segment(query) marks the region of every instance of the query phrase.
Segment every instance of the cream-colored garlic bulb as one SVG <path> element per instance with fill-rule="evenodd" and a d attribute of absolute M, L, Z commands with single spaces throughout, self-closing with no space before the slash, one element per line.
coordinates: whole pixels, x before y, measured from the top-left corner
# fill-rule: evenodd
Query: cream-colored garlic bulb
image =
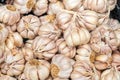
<path fill-rule="evenodd" d="M 33 12 L 35 15 L 39 16 L 47 12 L 48 8 L 48 0 L 37 0 L 36 4 L 34 5 Z"/>
<path fill-rule="evenodd" d="M 83 13 L 78 13 L 78 18 L 79 16 L 78 20 L 79 24 L 83 27 L 85 27 L 89 30 L 93 30 L 97 27 L 99 18 L 97 13 L 93 11 L 89 10 L 85 10 L 83 11 L 81 12 Z"/>
<path fill-rule="evenodd" d="M 59 12 L 56 16 L 56 20 L 59 26 L 59 28 L 63 29 L 63 30 L 67 29 L 71 19 L 72 19 L 72 15 L 68 13 L 64 12 Z"/>
<path fill-rule="evenodd" d="M 61 78 L 65 79 L 69 78 L 71 73 L 73 69 L 73 67 L 72 67 L 74 63 L 74 60 L 67 57 L 61 54 L 59 54 L 55 55 L 52 59 L 51 66 L 51 74 L 53 78 Z"/>
<path fill-rule="evenodd" d="M 41 24 L 39 18 L 37 16 L 31 15 L 26 15 L 28 16 L 23 16 L 21 20 L 19 22 L 17 28 L 17 30 L 23 38 L 33 39 L 37 34 L 38 32 L 38 30 Z"/>
<path fill-rule="evenodd" d="M 0 77 L 0 80 L 18 80 L 14 77 L 12 77 L 8 75 L 4 75 Z"/>
<path fill-rule="evenodd" d="M 64 31 L 64 38 L 68 46 L 76 46 L 84 44 L 87 44 L 89 42 L 90 38 L 90 34 L 87 29 L 83 28 L 80 28 L 75 25 L 74 24 L 74 23 L 70 25 L 69 28 Z"/>
<path fill-rule="evenodd" d="M 60 1 L 56 1 L 58 2 L 52 3 L 49 4 L 49 8 L 47 13 L 50 14 L 55 14 L 59 13 L 63 8 L 64 10 L 64 4 Z"/>
<path fill-rule="evenodd" d="M 0 13 L 1 17 L 0 15 L 0 21 L 6 24 L 11 25 L 12 25 L 19 21 L 20 17 L 20 14 L 18 10 L 17 10 L 15 6 L 11 5 L 3 5 L 5 6 L 0 6 Z"/>
<path fill-rule="evenodd" d="M 24 57 L 21 51 L 21 49 L 15 48 L 16 49 L 11 49 L 13 50 L 6 49 L 5 54 L 6 54 L 5 61 L 1 66 L 1 72 L 4 74 L 6 74 L 10 76 L 15 76 L 19 75 L 23 72 L 24 66 L 24 61 L 25 63 Z"/>
<path fill-rule="evenodd" d="M 108 3 L 111 11 L 112 10 L 115 8 L 117 1 L 118 0 L 108 0 Z"/>
<path fill-rule="evenodd" d="M 39 29 L 38 34 L 40 36 L 47 37 L 52 39 L 56 39 L 54 40 L 58 39 L 59 35 L 60 37 L 61 32 L 59 28 L 58 29 L 57 25 L 55 25 L 52 23 L 48 23 L 41 25 Z"/>
<path fill-rule="evenodd" d="M 4 61 L 5 57 L 5 46 L 6 48 L 5 43 L 1 43 L 0 46 L 0 64 Z"/>
<path fill-rule="evenodd" d="M 18 9 L 21 14 L 26 14 L 30 12 L 34 6 L 36 2 L 36 0 L 14 0 L 14 6 Z"/>
<path fill-rule="evenodd" d="M 33 59 L 29 61 L 25 64 L 24 74 L 27 80 L 46 80 L 49 75 L 50 70 L 50 66 L 49 62 L 48 62 L 44 60 L 39 60 Z"/>
<path fill-rule="evenodd" d="M 77 8 L 77 7 L 82 5 L 82 0 L 63 0 L 63 2 L 65 6 L 65 7 L 67 10 L 71 10 Z"/>
<path fill-rule="evenodd" d="M 23 39 L 19 33 L 17 32 L 12 32 L 12 34 L 11 32 L 6 40 L 6 44 L 7 48 L 12 49 L 15 47 L 22 47 L 23 45 Z"/>
<path fill-rule="evenodd" d="M 22 50 L 22 52 L 26 61 L 30 61 L 28 60 L 34 59 L 34 54 L 32 50 L 32 49 L 25 47 L 23 47 Z"/>
<path fill-rule="evenodd" d="M 41 59 L 42 58 L 47 59 L 47 60 L 52 58 L 54 56 L 58 49 L 57 48 L 55 40 L 45 37 L 43 37 L 39 36 L 35 38 L 33 42 L 32 46 L 34 53 L 35 56 Z"/>
<path fill-rule="evenodd" d="M 73 58 L 76 54 L 76 48 L 74 47 L 69 47 L 66 43 L 64 39 L 65 38 L 61 38 L 57 40 L 56 45 L 57 43 L 59 53 L 64 55 L 70 58 Z"/>
<path fill-rule="evenodd" d="M 91 66 L 92 65 L 87 62 L 88 61 L 83 60 L 85 61 L 76 61 L 74 65 L 73 70 L 71 74 L 71 79 L 74 80 L 99 80 L 100 78 L 100 74 L 96 69 Z"/>
<path fill-rule="evenodd" d="M 0 43 L 3 43 L 7 38 L 9 33 L 7 28 L 5 28 L 5 25 L 0 23 Z"/>
<path fill-rule="evenodd" d="M 108 0 L 84 0 L 83 3 L 84 7 L 87 9 L 93 10 L 100 13 L 103 13 L 108 11 Z"/>
<path fill-rule="evenodd" d="M 113 68 L 108 69 L 102 72 L 101 76 L 101 80 L 120 80 L 120 72 L 116 70 L 117 69 L 113 67 Z"/>

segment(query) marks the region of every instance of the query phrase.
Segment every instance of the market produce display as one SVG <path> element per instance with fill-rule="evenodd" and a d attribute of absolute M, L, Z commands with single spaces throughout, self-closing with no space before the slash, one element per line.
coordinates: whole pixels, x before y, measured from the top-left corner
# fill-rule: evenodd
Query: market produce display
<path fill-rule="evenodd" d="M 0 0 L 0 80 L 120 80 L 120 24 L 119 22 L 120 18 L 117 12 L 115 14 L 116 8 L 119 13 L 120 7 L 120 0 Z"/>

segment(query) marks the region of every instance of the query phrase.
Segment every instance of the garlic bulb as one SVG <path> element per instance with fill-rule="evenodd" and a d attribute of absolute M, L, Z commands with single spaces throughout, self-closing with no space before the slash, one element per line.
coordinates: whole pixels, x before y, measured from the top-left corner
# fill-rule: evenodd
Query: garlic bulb
<path fill-rule="evenodd" d="M 0 15 L 0 21 L 6 24 L 11 25 L 12 25 L 19 21 L 20 17 L 20 14 L 16 8 L 17 7 L 15 7 L 12 5 L 3 5 L 5 6 L 0 6 L 0 13 L 1 17 Z"/>
<path fill-rule="evenodd" d="M 109 5 L 108 0 L 84 0 L 83 2 L 83 6 L 87 9 L 88 9 L 101 13 L 107 12 L 108 10 L 108 6 L 109 8 L 108 3 Z"/>
<path fill-rule="evenodd" d="M 34 54 L 36 57 L 41 59 L 42 58 L 47 59 L 47 60 L 52 58 L 54 56 L 58 49 L 57 48 L 55 40 L 45 37 L 44 37 L 39 36 L 35 38 L 32 45 L 32 48 L 34 52 Z"/>
<path fill-rule="evenodd" d="M 21 20 L 19 22 L 17 28 L 17 30 L 23 38 L 33 39 L 37 34 L 38 32 L 38 30 L 41 24 L 39 18 L 37 16 L 31 15 L 27 15 L 29 16 L 23 16 Z"/>
<path fill-rule="evenodd" d="M 66 42 L 65 42 L 64 38 L 61 38 L 57 40 L 56 45 L 57 43 L 59 53 L 60 53 L 70 58 L 73 58 L 76 54 L 76 48 L 75 47 L 71 47 L 67 46 Z"/>
<path fill-rule="evenodd" d="M 120 80 L 120 72 L 115 69 L 116 68 L 110 68 L 112 69 L 108 69 L 102 72 L 101 76 L 101 80 Z"/>
<path fill-rule="evenodd" d="M 51 14 L 55 14 L 59 13 L 63 8 L 64 10 L 64 4 L 60 1 L 58 1 L 54 3 L 50 3 L 49 5 L 48 12 L 46 13 Z"/>
<path fill-rule="evenodd" d="M 47 12 L 48 8 L 48 0 L 37 0 L 36 4 L 34 5 L 33 12 L 35 15 L 39 16 Z"/>
<path fill-rule="evenodd" d="M 17 79 L 8 75 L 4 75 L 0 77 L 0 80 L 17 80 Z"/>
<path fill-rule="evenodd" d="M 73 68 L 72 67 L 74 63 L 74 60 L 73 60 L 69 58 L 64 56 L 65 55 L 58 54 L 56 55 L 52 58 L 51 69 L 51 74 L 53 78 L 61 78 L 65 79 L 69 78 Z"/>
<path fill-rule="evenodd" d="M 67 10 L 71 10 L 77 8 L 77 7 L 82 5 L 82 0 L 63 0 L 63 2 L 65 6 L 65 7 Z"/>
<path fill-rule="evenodd" d="M 45 79 L 49 76 L 50 66 L 50 65 L 47 61 L 43 60 L 39 60 L 33 59 L 29 61 L 25 64 L 24 74 L 27 79 L 28 80 L 47 80 Z"/>
<path fill-rule="evenodd" d="M 7 49 L 6 50 L 5 55 L 6 53 L 5 61 L 1 66 L 1 72 L 4 74 L 6 74 L 10 76 L 15 76 L 19 75 L 23 72 L 24 66 L 24 61 L 25 63 L 24 57 L 20 49 L 16 48 L 11 50 Z"/>
<path fill-rule="evenodd" d="M 13 32 L 12 34 L 11 32 L 6 40 L 6 44 L 7 48 L 12 49 L 15 47 L 22 47 L 23 45 L 23 39 L 19 33 L 17 32 Z"/>
<path fill-rule="evenodd" d="M 93 11 L 89 10 L 86 10 L 82 11 L 82 13 L 77 13 L 79 14 L 78 18 L 79 16 L 78 20 L 79 24 L 83 27 L 85 27 L 89 30 L 93 30 L 97 27 L 99 18 L 97 13 Z"/>
<path fill-rule="evenodd" d="M 34 59 L 34 55 L 32 49 L 25 47 L 23 47 L 22 50 L 22 52 L 26 61 L 28 61 L 32 59 Z"/>
<path fill-rule="evenodd" d="M 74 80 L 99 80 L 100 78 L 100 74 L 95 68 L 93 69 L 91 65 L 85 61 L 76 61 L 74 65 L 73 70 L 71 74 L 71 79 Z"/>
<path fill-rule="evenodd" d="M 115 8 L 117 1 L 118 0 L 108 0 L 108 3 L 111 11 L 112 10 Z"/>
<path fill-rule="evenodd" d="M 36 0 L 14 0 L 14 6 L 18 9 L 21 14 L 26 14 L 30 12 L 34 6 L 36 2 Z"/>
<path fill-rule="evenodd" d="M 60 37 L 61 32 L 57 26 L 52 23 L 47 23 L 42 25 L 41 25 L 39 29 L 38 34 L 40 36 L 47 37 L 52 39 L 56 39 L 54 40 L 58 39 L 59 35 Z"/>
<path fill-rule="evenodd" d="M 5 28 L 5 25 L 0 23 L 0 43 L 2 43 L 7 39 L 8 33 L 9 33 L 7 28 Z"/>
<path fill-rule="evenodd" d="M 71 24 L 68 29 L 67 28 L 64 32 L 64 38 L 68 46 L 76 46 L 84 44 L 87 44 L 89 42 L 90 38 L 90 34 L 87 29 L 83 28 L 76 27 L 76 25 L 72 24 Z"/>

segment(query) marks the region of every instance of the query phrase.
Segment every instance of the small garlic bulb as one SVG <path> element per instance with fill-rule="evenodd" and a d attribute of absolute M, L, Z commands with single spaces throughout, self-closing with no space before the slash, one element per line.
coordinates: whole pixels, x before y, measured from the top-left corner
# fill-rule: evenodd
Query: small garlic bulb
<path fill-rule="evenodd" d="M 108 10 L 108 6 L 109 8 L 108 3 L 109 5 L 108 0 L 84 0 L 83 2 L 83 6 L 87 9 L 88 9 L 101 13 L 107 12 Z"/>
<path fill-rule="evenodd" d="M 54 40 L 58 39 L 59 35 L 60 37 L 61 32 L 57 26 L 52 23 L 47 23 L 42 25 L 41 25 L 39 29 L 38 34 L 40 36 L 47 37 L 52 39 L 56 39 Z"/>
<path fill-rule="evenodd" d="M 47 60 L 52 58 L 54 56 L 58 49 L 57 48 L 55 40 L 45 37 L 44 37 L 39 36 L 35 38 L 32 45 L 32 48 L 34 52 L 35 57 L 42 59 L 41 58 L 47 59 Z"/>
<path fill-rule="evenodd" d="M 40 60 L 32 59 L 33 60 L 29 60 L 25 65 L 24 74 L 26 78 L 26 80 L 46 80 L 49 75 L 50 70 L 50 66 L 49 62 L 48 62 L 44 60 Z"/>
<path fill-rule="evenodd" d="M 91 65 L 86 61 L 76 61 L 73 67 L 73 70 L 71 74 L 71 79 L 74 80 L 99 80 L 100 78 L 100 74 L 95 68 L 93 69 Z"/>
<path fill-rule="evenodd" d="M 48 12 L 46 13 L 51 14 L 55 14 L 59 13 L 63 8 L 64 10 L 64 4 L 60 1 L 58 1 L 54 3 L 50 3 L 49 5 Z"/>
<path fill-rule="evenodd" d="M 79 14 L 78 18 L 79 16 L 78 20 L 79 19 L 78 21 L 81 26 L 81 27 L 85 27 L 89 30 L 93 30 L 97 27 L 99 18 L 97 13 L 93 11 L 89 10 L 86 10 L 82 11 L 82 13 L 77 13 Z"/>
<path fill-rule="evenodd" d="M 53 78 L 61 78 L 65 79 L 69 78 L 71 73 L 73 69 L 72 67 L 74 63 L 74 60 L 64 56 L 65 55 L 59 54 L 55 55 L 52 59 L 51 68 L 51 74 Z"/>
<path fill-rule="evenodd" d="M 59 53 L 64 55 L 70 58 L 73 58 L 76 54 L 76 48 L 75 47 L 71 47 L 67 46 L 66 42 L 65 42 L 64 38 L 61 38 L 57 40 L 56 45 L 57 43 Z"/>
<path fill-rule="evenodd" d="M 48 0 L 37 0 L 36 4 L 34 5 L 33 12 L 35 15 L 39 16 L 47 12 L 48 8 Z"/>
<path fill-rule="evenodd" d="M 0 13 L 1 17 L 0 15 L 0 21 L 6 24 L 11 25 L 12 25 L 18 22 L 20 18 L 20 14 L 16 8 L 15 6 L 11 5 L 3 5 L 5 6 L 0 6 Z"/>
<path fill-rule="evenodd" d="M 25 60 L 24 61 L 24 57 L 21 51 L 21 49 L 16 48 L 11 50 L 7 49 L 6 48 L 5 55 L 6 53 L 5 61 L 1 66 L 1 72 L 4 74 L 6 74 L 10 76 L 15 76 L 19 75 L 23 72 Z"/>
<path fill-rule="evenodd" d="M 81 5 L 82 5 L 82 0 L 63 0 L 63 2 L 65 6 L 65 7 L 67 10 L 71 10 L 76 8 Z"/>
<path fill-rule="evenodd" d="M 17 32 L 13 32 L 12 34 L 11 32 L 6 40 L 6 44 L 7 48 L 12 49 L 15 47 L 22 47 L 23 45 L 23 39 L 19 33 Z"/>
<path fill-rule="evenodd" d="M 112 67 L 112 68 L 106 70 L 102 72 L 101 76 L 101 80 L 120 80 L 120 72 L 116 70 L 116 69 Z"/>
<path fill-rule="evenodd" d="M 5 25 L 0 23 L 0 43 L 6 42 L 5 41 L 7 38 L 9 33 L 7 28 L 5 28 Z"/>
<path fill-rule="evenodd" d="M 19 22 L 17 28 L 17 30 L 23 38 L 33 39 L 37 34 L 38 32 L 38 30 L 41 24 L 39 18 L 37 16 L 31 15 L 27 15 L 29 16 L 23 16 L 21 20 Z"/>
<path fill-rule="evenodd" d="M 14 6 L 18 9 L 21 14 L 26 14 L 30 12 L 34 6 L 36 2 L 36 0 L 14 0 Z"/>
<path fill-rule="evenodd" d="M 0 77 L 0 80 L 17 80 L 17 79 L 8 75 L 4 75 Z"/>
<path fill-rule="evenodd" d="M 76 46 L 84 44 L 87 44 L 89 42 L 90 38 L 90 34 L 87 29 L 83 28 L 76 27 L 76 25 L 72 24 L 74 25 L 70 25 L 69 28 L 64 31 L 64 38 L 68 46 Z"/>

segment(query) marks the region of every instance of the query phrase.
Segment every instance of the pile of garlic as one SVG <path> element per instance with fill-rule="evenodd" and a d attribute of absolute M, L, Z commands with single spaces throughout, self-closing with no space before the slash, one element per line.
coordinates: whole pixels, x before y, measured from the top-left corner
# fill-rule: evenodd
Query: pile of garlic
<path fill-rule="evenodd" d="M 7 0 L 6 4 L 0 6 L 0 80 L 120 80 L 120 58 L 119 60 L 120 54 L 120 24 L 117 20 L 109 18 L 110 13 L 115 7 L 117 0 L 10 0 L 12 1 Z"/>

